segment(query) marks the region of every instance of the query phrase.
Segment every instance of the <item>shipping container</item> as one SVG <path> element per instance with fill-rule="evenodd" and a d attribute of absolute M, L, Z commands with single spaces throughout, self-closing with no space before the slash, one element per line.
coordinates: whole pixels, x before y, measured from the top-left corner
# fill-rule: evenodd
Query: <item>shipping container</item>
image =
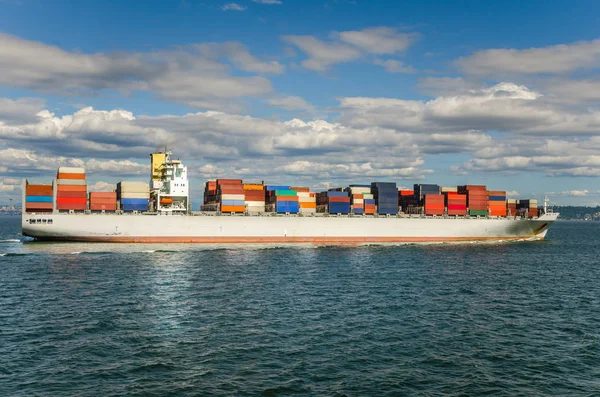
<path fill-rule="evenodd" d="M 51 185 L 37 185 L 27 184 L 26 187 L 26 196 L 53 196 L 53 186 Z"/>
<path fill-rule="evenodd" d="M 228 213 L 244 213 L 245 211 L 245 207 L 244 205 L 238 206 L 233 206 L 221 205 L 221 212 Z"/>
<path fill-rule="evenodd" d="M 86 180 L 84 179 L 57 179 L 56 182 L 57 185 L 77 186 L 82 186 L 80 185 L 86 186 Z"/>

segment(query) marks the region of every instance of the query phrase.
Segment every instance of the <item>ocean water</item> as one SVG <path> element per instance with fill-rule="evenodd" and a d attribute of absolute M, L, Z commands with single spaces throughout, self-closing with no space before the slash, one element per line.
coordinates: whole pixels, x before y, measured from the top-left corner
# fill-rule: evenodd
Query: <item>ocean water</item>
<path fill-rule="evenodd" d="M 518 395 L 594 396 L 600 393 L 600 223 L 557 222 L 543 242 L 533 242 L 344 247 L 311 247 L 241 246 L 227 248 L 196 245 L 138 245 L 21 243 L 19 217 L 4 217 L 0 219 L 0 396 L 234 395 L 265 396 L 390 396 L 413 395 L 439 396 Z"/>

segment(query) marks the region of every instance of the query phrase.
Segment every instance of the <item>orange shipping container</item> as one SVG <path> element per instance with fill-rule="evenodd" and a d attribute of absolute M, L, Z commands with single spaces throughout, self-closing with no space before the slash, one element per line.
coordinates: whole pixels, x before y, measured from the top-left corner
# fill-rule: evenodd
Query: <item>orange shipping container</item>
<path fill-rule="evenodd" d="M 26 188 L 26 196 L 52 196 L 53 194 L 53 186 L 51 185 L 27 185 Z"/>
<path fill-rule="evenodd" d="M 245 206 L 221 206 L 221 212 L 224 212 L 229 213 L 227 212 L 241 213 L 245 212 Z"/>
<path fill-rule="evenodd" d="M 72 179 L 79 180 L 85 180 L 85 174 L 65 173 L 58 173 L 57 175 L 57 179 L 69 179 L 74 180 Z"/>
<path fill-rule="evenodd" d="M 302 208 L 316 208 L 316 202 L 299 202 L 299 207 Z"/>
<path fill-rule="evenodd" d="M 31 203 L 26 203 L 26 211 L 30 211 L 42 209 L 40 210 L 52 210 L 53 208 L 53 203 L 33 203 L 29 202 Z"/>
<path fill-rule="evenodd" d="M 276 196 L 276 201 L 280 202 L 283 201 L 293 201 L 297 202 L 298 201 L 298 197 L 296 196 Z"/>
<path fill-rule="evenodd" d="M 114 199 L 109 199 L 102 198 L 98 199 L 90 199 L 90 205 L 95 204 L 107 205 L 111 204 L 115 204 L 118 202 Z"/>
<path fill-rule="evenodd" d="M 95 211 L 99 211 L 103 210 L 108 211 L 116 211 L 117 207 L 116 202 L 113 204 L 90 204 L 90 210 Z"/>
<path fill-rule="evenodd" d="M 85 185 L 57 185 L 57 191 L 80 191 L 87 192 L 87 186 Z"/>
<path fill-rule="evenodd" d="M 293 190 L 297 192 L 310 192 L 310 188 L 306 187 L 297 187 L 291 186 L 289 190 Z"/>

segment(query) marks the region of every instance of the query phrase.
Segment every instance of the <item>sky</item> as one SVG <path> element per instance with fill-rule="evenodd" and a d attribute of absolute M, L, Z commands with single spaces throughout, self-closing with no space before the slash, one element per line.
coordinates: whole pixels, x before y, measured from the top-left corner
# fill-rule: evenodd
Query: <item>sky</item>
<path fill-rule="evenodd" d="M 58 166 L 86 166 L 89 191 L 112 190 L 118 180 L 149 180 L 149 153 L 167 147 L 188 166 L 192 189 L 192 202 L 201 202 L 204 182 L 218 178 L 234 178 L 246 181 L 309 186 L 317 191 L 333 187 L 389 180 L 407 188 L 418 182 L 443 185 L 484 184 L 491 190 L 506 190 L 511 198 L 542 198 L 546 194 L 557 205 L 600 205 L 600 3 L 596 1 L 428 1 L 330 0 L 122 1 L 0 0 L 0 204 L 21 202 L 20 182 L 25 177 L 32 183 L 51 183 Z"/>

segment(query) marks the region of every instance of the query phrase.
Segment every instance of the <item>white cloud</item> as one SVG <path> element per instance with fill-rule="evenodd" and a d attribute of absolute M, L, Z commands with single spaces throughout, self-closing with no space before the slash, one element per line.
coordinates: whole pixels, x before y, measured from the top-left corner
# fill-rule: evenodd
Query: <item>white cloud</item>
<path fill-rule="evenodd" d="M 417 71 L 413 67 L 405 65 L 403 62 L 396 60 L 385 60 L 387 61 L 379 60 L 375 60 L 374 63 L 385 68 L 388 72 L 393 73 L 414 73 Z"/>
<path fill-rule="evenodd" d="M 294 45 L 304 52 L 309 57 L 301 63 L 305 68 L 317 71 L 324 71 L 336 64 L 356 60 L 367 55 L 395 54 L 405 51 L 414 41 L 416 34 L 398 33 L 395 29 L 384 27 L 377 27 L 357 31 L 331 32 L 329 41 L 322 41 L 313 36 L 284 36 L 282 40 Z M 392 61 L 387 67 L 394 69 L 400 66 L 394 63 L 399 61 Z"/>
<path fill-rule="evenodd" d="M 584 197 L 589 195 L 590 191 L 586 189 L 584 190 L 575 190 L 556 192 L 552 192 L 546 193 L 549 195 L 558 196 L 579 197 Z"/>
<path fill-rule="evenodd" d="M 280 0 L 252 0 L 253 2 L 261 4 L 267 4 L 271 5 L 276 4 L 282 4 L 282 1 Z"/>
<path fill-rule="evenodd" d="M 511 191 L 506 191 L 507 198 L 508 197 L 519 197 L 520 195 L 520 193 L 518 191 L 514 190 L 509 190 Z"/>
<path fill-rule="evenodd" d="M 357 49 L 351 46 L 338 43 L 327 43 L 317 39 L 312 36 L 284 36 L 283 38 L 285 41 L 294 45 L 307 54 L 309 58 L 301 63 L 305 68 L 317 71 L 323 71 L 327 69 L 331 66 L 338 63 L 346 62 L 360 58 L 361 52 Z"/>
<path fill-rule="evenodd" d="M 283 66 L 274 61 L 264 62 L 251 55 L 245 47 L 238 43 L 225 43 L 214 53 L 207 52 L 204 45 L 191 45 L 163 50 L 144 52 L 103 53 L 87 54 L 67 51 L 61 48 L 0 33 L 0 85 L 29 89 L 41 92 L 56 92 L 62 94 L 89 94 L 111 89 L 128 92 L 137 91 L 150 91 L 160 98 L 170 101 L 184 103 L 194 107 L 223 108 L 227 106 L 227 102 L 242 97 L 263 95 L 272 91 L 271 83 L 261 76 L 232 76 L 229 65 L 219 62 L 215 57 L 225 57 L 240 70 L 259 73 L 282 73 Z"/>
<path fill-rule="evenodd" d="M 224 5 L 220 8 L 224 11 L 245 11 L 247 8 L 244 6 L 240 5 L 236 3 L 229 3 Z"/>
<path fill-rule="evenodd" d="M 567 44 L 563 44 L 539 48 L 532 48 L 520 50 L 514 49 L 490 49 L 478 51 L 473 55 L 461 58 L 456 61 L 457 66 L 467 74 L 484 75 L 525 74 L 566 74 L 584 68 L 597 68 L 600 61 L 600 39 L 591 41 L 584 41 Z"/>
<path fill-rule="evenodd" d="M 398 33 L 396 29 L 385 27 L 377 27 L 373 28 L 369 28 L 359 31 L 346 31 L 338 33 L 340 41 L 350 44 L 366 52 L 379 55 L 384 54 L 393 54 L 407 50 L 417 37 L 415 34 L 402 33 Z"/>
<path fill-rule="evenodd" d="M 40 98 L 21 98 L 16 100 L 12 100 L 8 98 L 0 98 L 0 125 L 20 124 L 28 122 L 35 122 L 37 113 L 42 110 L 45 105 L 45 101 Z"/>
<path fill-rule="evenodd" d="M 116 185 L 114 183 L 110 183 L 102 181 L 98 181 L 92 185 L 88 185 L 88 191 L 91 192 L 111 192 L 115 190 L 116 189 Z"/>
<path fill-rule="evenodd" d="M 313 106 L 307 102 L 302 98 L 297 96 L 287 96 L 283 97 L 269 98 L 268 102 L 270 105 L 282 108 L 290 111 L 295 110 L 304 110 L 310 112 L 314 112 L 315 110 L 314 106 Z"/>

